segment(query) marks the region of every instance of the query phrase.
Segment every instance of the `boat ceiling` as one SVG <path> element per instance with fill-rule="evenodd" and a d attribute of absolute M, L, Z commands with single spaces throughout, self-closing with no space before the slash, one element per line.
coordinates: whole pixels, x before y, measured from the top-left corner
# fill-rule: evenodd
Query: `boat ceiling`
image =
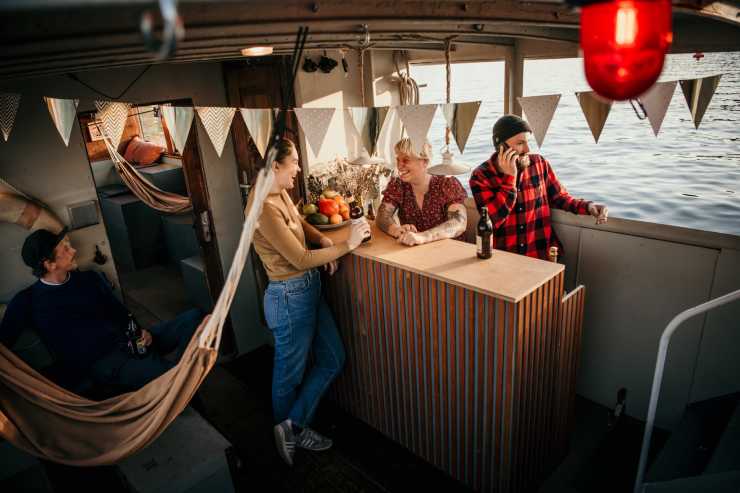
<path fill-rule="evenodd" d="M 157 63 L 178 63 L 240 59 L 240 48 L 252 45 L 272 45 L 276 54 L 292 53 L 298 26 L 309 26 L 306 50 L 362 47 L 365 24 L 370 34 L 371 49 L 443 50 L 445 37 L 455 36 L 454 44 L 496 45 L 513 46 L 518 38 L 579 43 L 579 12 L 558 0 L 525 1 L 515 0 L 483 1 L 403 0 L 306 0 L 178 1 L 177 8 L 185 27 L 185 36 L 170 59 L 157 60 L 156 54 L 146 49 L 140 29 L 141 16 L 148 11 L 154 13 L 161 31 L 161 20 L 157 3 L 152 1 L 94 0 L 3 0 L 0 4 L 0 38 L 3 48 L 0 58 L 0 80 L 35 77 L 107 68 L 145 65 Z M 717 51 L 740 51 L 740 1 L 674 1 L 674 52 Z"/>

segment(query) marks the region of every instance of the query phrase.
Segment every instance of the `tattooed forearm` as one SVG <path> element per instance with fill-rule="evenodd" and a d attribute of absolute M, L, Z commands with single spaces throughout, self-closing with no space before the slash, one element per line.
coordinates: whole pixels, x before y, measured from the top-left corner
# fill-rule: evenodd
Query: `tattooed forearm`
<path fill-rule="evenodd" d="M 465 207 L 459 204 L 454 204 L 448 208 L 447 217 L 449 218 L 443 223 L 420 234 L 424 236 L 427 242 L 435 241 L 448 238 L 454 238 L 464 233 L 466 229 L 467 221 L 467 213 Z"/>
<path fill-rule="evenodd" d="M 394 205 L 384 202 L 380 206 L 376 215 L 376 220 L 375 222 L 381 230 L 390 235 L 395 237 L 398 236 L 400 227 L 395 219 L 395 214 L 397 209 Z"/>

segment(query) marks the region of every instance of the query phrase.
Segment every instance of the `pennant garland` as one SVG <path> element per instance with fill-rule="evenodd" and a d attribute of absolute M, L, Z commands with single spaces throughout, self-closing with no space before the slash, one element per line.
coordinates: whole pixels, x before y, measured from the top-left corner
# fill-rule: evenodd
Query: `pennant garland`
<path fill-rule="evenodd" d="M 295 108 L 294 111 L 308 142 L 312 149 L 315 156 L 318 156 L 322 146 L 333 116 L 335 112 L 335 108 Z"/>
<path fill-rule="evenodd" d="M 46 104 L 53 122 L 66 146 L 68 147 L 71 134 L 72 127 L 76 119 L 76 115 L 79 99 L 62 99 L 43 97 Z"/>
<path fill-rule="evenodd" d="M 251 137 L 255 144 L 262 158 L 264 159 L 272 133 L 275 122 L 276 114 L 277 110 L 271 109 L 254 109 L 240 108 L 240 112 L 249 132 Z"/>
<path fill-rule="evenodd" d="M 225 143 L 228 137 L 231 124 L 236 108 L 226 107 L 194 107 L 198 114 L 215 149 L 219 158 L 221 157 Z"/>
<path fill-rule="evenodd" d="M 548 129 L 561 97 L 560 93 L 552 95 L 547 95 L 523 97 L 517 98 L 524 112 L 535 137 L 538 147 L 541 148 Z"/>
<path fill-rule="evenodd" d="M 95 105 L 98 111 L 96 118 L 101 122 L 101 130 L 106 137 L 110 139 L 114 149 L 118 148 L 128 116 L 131 105 L 131 103 L 107 101 L 99 101 L 95 100 Z"/>
<path fill-rule="evenodd" d="M 596 143 L 597 143 L 613 103 L 613 101 L 606 100 L 597 96 L 595 92 L 590 91 L 588 92 L 579 92 L 575 93 L 588 124 Z"/>
<path fill-rule="evenodd" d="M 7 142 L 13 127 L 18 108 L 20 103 L 21 95 L 13 93 L 0 93 L 0 130 L 1 130 L 5 141 Z"/>
<path fill-rule="evenodd" d="M 693 121 L 696 129 L 698 129 L 708 106 L 720 81 L 721 74 L 697 79 L 680 81 L 681 88 L 692 115 Z"/>
<path fill-rule="evenodd" d="M 384 127 L 387 115 L 389 111 L 389 107 L 352 107 L 347 109 L 356 130 L 361 137 L 364 147 L 367 151 L 368 155 L 372 155 L 376 152 L 378 139 Z"/>
<path fill-rule="evenodd" d="M 413 146 L 417 153 L 421 151 L 433 119 L 438 105 L 434 104 L 427 104 L 423 105 L 404 105 L 395 107 L 405 127 Z"/>
<path fill-rule="evenodd" d="M 676 81 L 669 82 L 655 83 L 647 92 L 638 98 L 644 107 L 647 116 L 653 130 L 655 136 L 657 137 L 663 122 L 664 118 L 673 96 L 677 83 Z"/>
<path fill-rule="evenodd" d="M 194 111 L 193 107 L 181 106 L 174 106 L 168 104 L 160 106 L 162 113 L 176 149 L 182 155 L 191 128 L 194 115 Z"/>
<path fill-rule="evenodd" d="M 448 127 L 455 138 L 460 154 L 464 153 L 464 149 L 475 121 L 478 112 L 482 101 L 474 101 L 476 102 L 454 103 L 450 103 L 441 105 L 444 116 Z"/>

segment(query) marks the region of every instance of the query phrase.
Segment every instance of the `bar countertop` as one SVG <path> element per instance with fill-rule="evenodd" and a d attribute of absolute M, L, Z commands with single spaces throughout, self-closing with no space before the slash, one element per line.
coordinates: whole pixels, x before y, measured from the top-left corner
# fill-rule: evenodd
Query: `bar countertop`
<path fill-rule="evenodd" d="M 475 245 L 456 240 L 448 239 L 410 247 L 401 244 L 372 224 L 372 239 L 350 253 L 355 255 L 407 270 L 458 286 L 508 301 L 516 303 L 564 270 L 564 265 L 494 249 L 492 258 L 484 260 L 477 258 Z M 350 228 L 345 226 L 334 230 L 321 231 L 336 243 L 345 241 L 349 234 Z"/>

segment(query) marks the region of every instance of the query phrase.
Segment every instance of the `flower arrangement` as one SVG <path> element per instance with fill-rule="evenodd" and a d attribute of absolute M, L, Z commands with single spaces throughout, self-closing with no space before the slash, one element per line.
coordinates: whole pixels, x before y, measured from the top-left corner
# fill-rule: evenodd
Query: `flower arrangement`
<path fill-rule="evenodd" d="M 316 166 L 307 179 L 309 198 L 311 202 L 317 201 L 323 191 L 329 188 L 345 196 L 351 195 L 362 202 L 371 201 L 376 201 L 380 196 L 381 177 L 388 178 L 393 171 L 382 164 L 356 165 L 349 164 L 345 158 L 338 158 L 321 166 Z"/>

